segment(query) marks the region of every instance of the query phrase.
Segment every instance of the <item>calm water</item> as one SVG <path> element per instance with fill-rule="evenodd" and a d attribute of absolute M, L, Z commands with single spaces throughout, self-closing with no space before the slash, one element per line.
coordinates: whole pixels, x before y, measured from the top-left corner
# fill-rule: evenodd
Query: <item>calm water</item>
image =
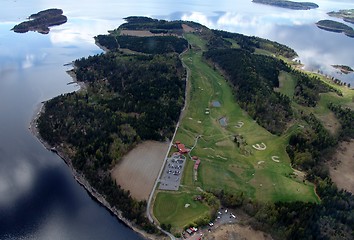
<path fill-rule="evenodd" d="M 103 34 L 123 23 L 122 18 L 131 15 L 141 15 L 167 19 L 180 19 L 197 21 L 209 27 L 258 36 L 281 42 L 295 49 L 308 70 L 322 70 L 354 85 L 354 74 L 344 75 L 337 74 L 330 64 L 342 64 L 354 67 L 354 59 L 351 54 L 354 50 L 354 40 L 343 35 L 319 30 L 313 23 L 326 18 L 326 12 L 346 8 L 354 8 L 352 1 L 318 1 L 320 9 L 308 11 L 295 11 L 254 4 L 250 0 L 192 1 L 183 0 L 178 2 L 169 0 L 136 2 L 107 0 L 78 2 L 66 0 L 57 1 L 29 0 L 25 1 L 1 0 L 2 6 L 0 10 L 0 239 L 141 239 L 138 235 L 126 227 L 90 197 L 83 188 L 76 183 L 63 161 L 54 154 L 46 150 L 28 131 L 28 126 L 35 110 L 40 102 L 66 92 L 77 90 L 78 86 L 66 85 L 72 79 L 64 72 L 70 68 L 63 65 L 81 57 L 101 52 L 95 45 L 92 37 L 98 34 Z M 36 33 L 17 34 L 8 30 L 34 12 L 53 7 L 62 8 L 69 21 L 61 26 L 54 27 L 47 36 Z"/>

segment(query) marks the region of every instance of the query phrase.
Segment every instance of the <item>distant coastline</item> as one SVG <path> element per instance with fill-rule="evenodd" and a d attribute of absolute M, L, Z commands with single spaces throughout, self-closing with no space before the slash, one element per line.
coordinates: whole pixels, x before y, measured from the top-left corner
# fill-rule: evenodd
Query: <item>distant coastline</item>
<path fill-rule="evenodd" d="M 346 10 L 340 10 L 336 12 L 335 11 L 329 12 L 327 14 L 332 17 L 335 17 L 343 19 L 346 22 L 353 23 L 354 25 L 354 9 L 348 9 Z"/>
<path fill-rule="evenodd" d="M 48 34 L 50 30 L 49 27 L 63 24 L 67 22 L 67 17 L 63 15 L 63 10 L 59 9 L 47 9 L 31 15 L 28 17 L 29 21 L 25 21 L 21 23 L 14 26 L 11 30 L 12 30 L 17 33 L 25 33 L 29 31 L 34 31 L 38 32 L 42 34 Z"/>
<path fill-rule="evenodd" d="M 311 2 L 296 2 L 284 0 L 254 0 L 251 2 L 257 3 L 269 5 L 279 7 L 296 10 L 307 10 L 314 9 L 320 7 L 316 4 Z"/>

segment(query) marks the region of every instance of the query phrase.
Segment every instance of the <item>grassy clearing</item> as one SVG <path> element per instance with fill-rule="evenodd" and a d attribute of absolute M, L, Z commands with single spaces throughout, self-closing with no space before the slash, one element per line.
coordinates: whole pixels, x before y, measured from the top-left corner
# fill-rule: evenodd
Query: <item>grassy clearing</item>
<path fill-rule="evenodd" d="M 281 71 L 279 75 L 279 88 L 275 89 L 275 91 L 277 91 L 287 96 L 291 99 L 292 99 L 294 95 L 295 89 L 296 84 L 297 84 L 295 79 L 293 78 L 291 74 L 284 71 Z"/>
<path fill-rule="evenodd" d="M 181 228 L 197 219 L 201 216 L 209 214 L 209 208 L 205 205 L 200 202 L 193 199 L 194 195 L 189 193 L 183 192 L 176 193 L 166 192 L 159 192 L 156 197 L 154 211 L 154 216 L 159 220 L 161 224 L 164 223 L 165 225 L 172 224 L 172 232 L 175 232 L 176 230 Z M 190 204 L 187 208 L 186 204 Z"/>

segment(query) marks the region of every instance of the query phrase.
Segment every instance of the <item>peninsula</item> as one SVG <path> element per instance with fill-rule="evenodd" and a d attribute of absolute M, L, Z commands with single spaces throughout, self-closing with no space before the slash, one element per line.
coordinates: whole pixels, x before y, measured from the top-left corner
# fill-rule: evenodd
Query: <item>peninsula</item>
<path fill-rule="evenodd" d="M 257 3 L 269 5 L 279 7 L 296 10 L 305 10 L 314 9 L 320 7 L 316 4 L 311 2 L 297 2 L 285 0 L 252 0 L 252 2 Z"/>
<path fill-rule="evenodd" d="M 343 33 L 349 37 L 354 38 L 354 29 L 343 23 L 331 20 L 321 20 L 316 23 L 316 24 L 318 28 L 328 31 L 340 33 Z"/>
<path fill-rule="evenodd" d="M 354 138 L 354 92 L 346 87 L 337 85 L 330 79 L 298 69 L 296 63 L 292 61 L 296 54 L 294 50 L 280 43 L 257 37 L 210 29 L 196 22 L 158 20 L 145 17 L 127 17 L 126 23 L 104 35 L 95 36 L 95 41 L 107 52 L 75 60 L 72 74 L 87 87 L 81 91 L 61 95 L 46 102 L 37 122 L 39 133 L 49 148 L 64 158 L 75 174 L 89 192 L 116 215 L 141 231 L 159 236 L 162 231 L 174 239 L 198 232 L 207 238 L 208 228 L 212 231 L 223 224 L 244 224 L 271 234 L 276 239 L 306 239 L 316 234 L 316 238 L 327 239 L 334 237 L 349 239 L 354 229 L 354 198 L 350 193 L 337 188 L 330 178 L 326 165 L 327 160 L 336 150 L 339 142 Z M 149 156 L 153 150 L 152 141 L 170 145 L 164 156 L 158 164 L 152 162 Z M 152 187 L 149 195 L 139 194 L 140 189 Z M 147 174 L 147 178 L 140 178 L 139 171 Z"/>
<path fill-rule="evenodd" d="M 67 22 L 67 17 L 63 15 L 63 11 L 60 9 L 47 9 L 31 15 L 27 18 L 30 19 L 14 26 L 11 30 L 18 33 L 25 33 L 29 31 L 36 31 L 42 34 L 48 34 L 50 30 L 49 27 L 63 24 Z"/>
<path fill-rule="evenodd" d="M 336 12 L 335 11 L 329 12 L 327 14 L 332 17 L 335 17 L 340 18 L 347 22 L 352 23 L 354 24 L 354 9 L 348 9 L 346 10 L 340 10 Z"/>

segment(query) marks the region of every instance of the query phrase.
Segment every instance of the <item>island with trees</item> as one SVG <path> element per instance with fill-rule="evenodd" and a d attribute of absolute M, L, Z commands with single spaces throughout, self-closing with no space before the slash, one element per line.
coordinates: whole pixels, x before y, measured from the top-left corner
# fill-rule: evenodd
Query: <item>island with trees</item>
<path fill-rule="evenodd" d="M 354 92 L 320 75 L 299 70 L 293 60 L 297 53 L 287 46 L 265 39 L 211 29 L 194 22 L 157 20 L 145 17 L 128 17 L 126 23 L 108 34 L 95 37 L 97 44 L 106 49 L 105 53 L 78 59 L 72 72 L 86 87 L 79 91 L 58 96 L 46 102 L 43 111 L 37 121 L 40 136 L 49 144 L 49 148 L 63 157 L 79 176 L 89 182 L 84 185 L 93 196 L 102 196 L 104 205 L 121 212 L 121 216 L 134 226 L 152 234 L 159 234 L 159 229 L 180 237 L 197 228 L 208 238 L 209 228 L 214 231 L 213 225 L 222 224 L 218 221 L 222 209 L 226 208 L 236 214 L 239 221 L 255 229 L 270 233 L 274 239 L 351 239 L 354 231 L 354 197 L 350 191 L 339 189 L 330 177 L 327 163 L 336 152 L 340 143 L 354 139 Z M 151 201 L 137 200 L 130 189 L 124 189 L 111 175 L 112 169 L 124 160 L 125 155 L 145 140 L 172 141 L 177 147 L 171 147 L 167 154 L 174 157 L 184 153 L 185 162 L 183 171 L 172 160 L 173 173 L 164 169 L 176 183 L 179 179 L 181 184 L 175 190 L 164 190 L 162 177 L 157 179 L 157 188 L 151 193 Z M 336 123 L 339 127 L 333 130 L 328 121 Z M 182 152 L 179 148 L 180 140 L 185 144 Z M 228 212 L 227 223 L 234 217 Z M 141 164 L 149 164 L 144 158 Z"/>
<path fill-rule="evenodd" d="M 316 24 L 318 28 L 328 31 L 340 33 L 343 33 L 349 37 L 354 38 L 354 29 L 346 24 L 331 20 L 321 20 L 316 23 Z"/>
<path fill-rule="evenodd" d="M 352 23 L 354 23 L 354 9 L 346 9 L 344 10 L 334 11 L 326 13 L 330 16 L 333 17 L 335 17 L 340 18 L 347 22 Z"/>
<path fill-rule="evenodd" d="M 278 7 L 296 10 L 307 10 L 314 9 L 319 7 L 316 3 L 308 2 L 299 2 L 284 0 L 252 0 L 252 2 L 257 3 L 269 5 Z"/>
<path fill-rule="evenodd" d="M 63 16 L 63 11 L 60 9 L 47 9 L 31 15 L 29 16 L 28 20 L 14 26 L 11 30 L 18 33 L 24 33 L 30 31 L 36 31 L 43 34 L 48 34 L 50 30 L 49 27 L 63 24 L 67 22 L 67 18 L 64 14 Z"/>
<path fill-rule="evenodd" d="M 354 72 L 354 71 L 351 67 L 344 65 L 332 65 L 333 67 L 341 71 L 342 73 L 347 74 Z"/>

